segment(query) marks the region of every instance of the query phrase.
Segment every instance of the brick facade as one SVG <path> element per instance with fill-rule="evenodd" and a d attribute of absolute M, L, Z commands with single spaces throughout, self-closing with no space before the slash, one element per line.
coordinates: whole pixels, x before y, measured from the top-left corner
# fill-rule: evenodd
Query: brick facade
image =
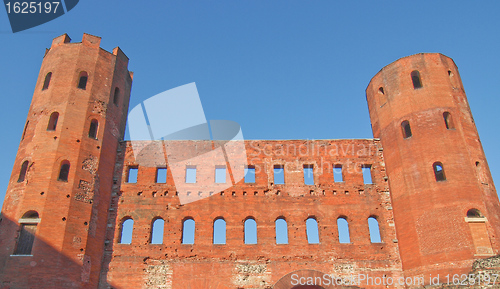
<path fill-rule="evenodd" d="M 187 157 L 209 151 L 221 145 L 218 141 L 201 140 L 137 142 L 123 141 L 133 73 L 127 70 L 128 59 L 118 47 L 111 53 L 99 48 L 100 38 L 85 34 L 81 43 L 71 43 L 67 34 L 56 38 L 44 58 L 3 207 L 0 225 L 0 288 L 316 288 L 408 288 L 395 282 L 382 287 L 376 280 L 418 278 L 433 275 L 460 274 L 469 272 L 474 261 L 499 254 L 500 205 L 456 66 L 450 58 L 440 54 L 419 54 L 403 58 L 385 67 L 371 80 L 366 92 L 375 139 L 337 140 L 247 140 L 242 142 L 246 155 L 244 162 L 255 171 L 255 181 L 235 178 L 245 167 L 231 167 L 230 162 L 212 163 L 208 173 L 199 169 L 197 178 L 203 180 L 186 190 L 176 187 L 172 173 L 173 161 L 164 152 L 173 148 L 187 159 L 180 166 L 198 166 Z M 373 279 L 354 284 L 293 287 L 294 271 L 297 276 L 309 277 L 329 275 L 351 281 L 353 276 Z M 226 168 L 226 182 L 235 184 L 219 190 L 197 184 L 214 182 L 216 165 Z M 257 227 L 257 244 L 245 244 L 245 222 L 254 219 Z M 195 224 L 194 244 L 183 244 L 183 222 L 191 219 Z M 214 221 L 225 220 L 225 244 L 214 244 Z M 277 244 L 275 226 L 277 219 L 286 220 L 287 244 Z M 152 244 L 152 224 L 159 219 L 164 221 L 162 244 Z M 308 242 L 306 220 L 316 220 L 320 242 Z M 339 241 L 338 219 L 347 220 L 350 239 L 347 244 Z M 371 242 L 368 218 L 378 221 L 381 242 Z M 133 220 L 132 242 L 122 242 L 123 222 Z M 157 168 L 167 168 L 166 183 L 157 182 Z M 275 168 L 284 168 L 284 185 L 275 181 Z M 305 168 L 313 171 L 311 183 L 304 183 Z M 137 181 L 129 182 L 129 171 L 137 168 Z M 335 177 L 334 169 L 340 165 L 342 178 Z M 34 243 L 24 236 L 34 229 Z M 364 179 L 362 169 L 369 170 L 370 182 Z M 185 203 L 182 198 L 199 200 Z M 139 156 L 135 147 L 143 148 Z M 64 165 L 70 165 L 66 176 Z"/>

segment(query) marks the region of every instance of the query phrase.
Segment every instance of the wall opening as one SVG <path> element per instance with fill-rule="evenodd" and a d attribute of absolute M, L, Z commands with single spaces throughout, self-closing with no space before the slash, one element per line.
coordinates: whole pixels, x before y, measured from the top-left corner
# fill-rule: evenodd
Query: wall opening
<path fill-rule="evenodd" d="M 226 244 L 226 222 L 223 218 L 219 217 L 214 221 L 213 226 L 213 244 Z"/>
<path fill-rule="evenodd" d="M 119 242 L 121 244 L 131 244 L 132 240 L 133 230 L 134 221 L 131 217 L 127 217 L 122 220 L 120 233 Z"/>
<path fill-rule="evenodd" d="M 387 96 L 385 94 L 384 89 L 383 87 L 379 87 L 378 94 L 379 92 L 379 99 L 380 107 L 381 107 L 387 103 Z"/>
<path fill-rule="evenodd" d="M 245 183 L 255 183 L 255 166 L 248 165 L 250 166 L 245 167 L 245 173 L 244 171 L 245 179 Z"/>
<path fill-rule="evenodd" d="M 96 119 L 92 119 L 90 124 L 89 131 L 88 135 L 90 138 L 97 139 L 98 125 L 98 121 Z"/>
<path fill-rule="evenodd" d="M 333 172 L 334 182 L 343 182 L 343 176 L 342 165 L 340 164 L 335 164 L 333 168 Z"/>
<path fill-rule="evenodd" d="M 276 244 L 288 244 L 288 231 L 287 224 L 286 220 L 282 217 L 281 217 L 277 219 L 276 218 L 275 224 Z"/>
<path fill-rule="evenodd" d="M 164 223 L 165 223 L 163 219 L 158 217 L 154 219 L 152 223 L 151 236 L 151 241 L 150 239 L 151 244 L 163 244 L 164 227 Z"/>
<path fill-rule="evenodd" d="M 22 137 L 21 141 L 22 140 L 24 140 L 26 133 L 29 123 L 29 121 L 26 122 L 23 132 Z"/>
<path fill-rule="evenodd" d="M 20 227 L 19 234 L 17 240 L 15 249 L 13 255 L 31 255 L 35 238 L 36 229 L 38 224 L 40 221 L 38 213 L 35 211 L 27 211 L 19 221 Z"/>
<path fill-rule="evenodd" d="M 119 103 L 119 95 L 120 95 L 119 91 L 120 91 L 118 87 L 116 87 L 114 93 L 113 98 L 113 102 L 117 107 Z"/>
<path fill-rule="evenodd" d="M 470 231 L 475 249 L 477 255 L 493 255 L 493 250 L 491 245 L 491 241 L 487 230 L 486 221 L 487 221 L 483 214 L 476 208 L 468 209 L 465 219 L 469 226 Z"/>
<path fill-rule="evenodd" d="M 445 181 L 446 179 L 445 173 L 444 170 L 442 163 L 438 162 L 435 162 L 433 165 L 433 169 L 436 181 Z"/>
<path fill-rule="evenodd" d="M 136 166 L 131 166 L 128 168 L 127 177 L 127 183 L 137 183 L 138 177 L 138 167 Z"/>
<path fill-rule="evenodd" d="M 449 112 L 444 112 L 443 115 L 444 120 L 446 128 L 449 129 L 455 129 L 455 128 L 452 116 Z"/>
<path fill-rule="evenodd" d="M 415 70 L 411 72 L 411 77 L 414 89 L 417 89 L 422 88 L 422 83 L 419 71 Z"/>
<path fill-rule="evenodd" d="M 29 163 L 27 160 L 23 162 L 21 168 L 17 182 L 19 183 L 24 182 L 26 175 Z"/>
<path fill-rule="evenodd" d="M 350 238 L 348 222 L 346 218 L 347 217 L 340 217 L 337 219 L 337 223 L 339 238 L 339 243 L 350 243 Z"/>
<path fill-rule="evenodd" d="M 369 164 L 364 164 L 361 169 L 362 169 L 363 178 L 364 182 L 364 184 L 372 184 L 372 166 Z"/>
<path fill-rule="evenodd" d="M 188 183 L 196 183 L 196 166 L 186 166 L 186 171 L 185 182 Z"/>
<path fill-rule="evenodd" d="M 50 116 L 49 121 L 47 127 L 47 131 L 55 131 L 57 126 L 59 115 L 59 113 L 57 112 L 53 112 Z"/>
<path fill-rule="evenodd" d="M 244 222 L 244 243 L 247 244 L 257 244 L 257 225 L 255 219 L 251 217 L 248 217 Z"/>
<path fill-rule="evenodd" d="M 371 243 L 382 243 L 381 238 L 379 224 L 377 218 L 373 216 L 372 216 L 368 218 L 368 224 L 369 228 L 370 238 Z"/>
<path fill-rule="evenodd" d="M 311 164 L 310 164 L 303 165 L 304 184 L 307 185 L 314 185 L 314 180 L 313 165 Z"/>
<path fill-rule="evenodd" d="M 274 177 L 274 184 L 285 184 L 284 171 L 284 165 L 274 165 L 274 171 L 273 169 Z"/>
<path fill-rule="evenodd" d="M 319 242 L 319 235 L 318 224 L 317 220 L 313 217 L 309 217 L 306 221 L 306 229 L 307 239 L 309 244 L 318 244 Z"/>
<path fill-rule="evenodd" d="M 215 169 L 215 183 L 226 183 L 226 166 L 222 165 L 220 166 L 216 166 Z"/>
<path fill-rule="evenodd" d="M 156 173 L 156 177 L 155 182 L 158 183 L 166 183 L 167 177 L 167 168 L 165 167 L 158 167 Z"/>
<path fill-rule="evenodd" d="M 412 133 L 409 121 L 407 120 L 406 120 L 402 122 L 401 125 L 402 130 L 403 138 L 408 138 L 412 136 Z"/>
<path fill-rule="evenodd" d="M 43 90 L 45 90 L 49 88 L 51 78 L 52 74 L 52 72 L 47 73 L 46 75 L 42 89 Z"/>
<path fill-rule="evenodd" d="M 87 85 L 88 77 L 88 76 L 87 72 L 83 71 L 81 71 L 79 77 L 78 86 L 76 86 L 80 89 L 81 89 L 85 90 Z"/>
<path fill-rule="evenodd" d="M 182 237 L 182 244 L 194 244 L 195 238 L 195 223 L 194 219 L 190 218 L 186 218 L 183 222 Z"/>
<path fill-rule="evenodd" d="M 60 170 L 59 172 L 58 181 L 63 181 L 67 182 L 68 180 L 69 172 L 70 168 L 70 164 L 69 161 L 65 160 L 61 162 Z"/>

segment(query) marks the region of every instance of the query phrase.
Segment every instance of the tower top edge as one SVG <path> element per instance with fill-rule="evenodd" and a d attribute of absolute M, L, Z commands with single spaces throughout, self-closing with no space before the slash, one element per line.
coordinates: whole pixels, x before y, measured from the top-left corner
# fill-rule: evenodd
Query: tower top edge
<path fill-rule="evenodd" d="M 100 47 L 101 37 L 86 33 L 83 33 L 82 40 L 81 42 L 71 42 L 71 39 L 67 33 L 66 33 L 54 38 L 52 42 L 51 47 L 45 52 L 47 53 L 53 48 L 67 44 L 82 44 L 91 47 L 95 48 L 99 48 L 108 53 L 112 54 L 121 58 L 125 58 L 128 62 L 129 58 L 125 54 L 118 46 L 114 48 L 111 52 L 104 49 Z"/>

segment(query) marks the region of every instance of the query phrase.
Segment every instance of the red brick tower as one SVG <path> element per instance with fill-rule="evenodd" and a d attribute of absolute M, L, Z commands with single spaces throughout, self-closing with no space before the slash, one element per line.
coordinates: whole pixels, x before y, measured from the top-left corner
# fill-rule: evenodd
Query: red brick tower
<path fill-rule="evenodd" d="M 499 253 L 500 208 L 498 198 L 458 72 L 453 60 L 443 55 L 434 53 L 415 55 L 403 58 L 383 68 L 371 81 L 366 91 L 374 137 L 381 139 L 392 198 L 396 228 L 403 267 L 406 276 L 425 276 L 441 274 L 441 281 L 446 282 L 445 274 L 467 273 L 473 260 Z"/>
<path fill-rule="evenodd" d="M 82 43 L 70 43 L 70 38 L 66 35 L 55 38 L 50 49 L 45 54 L 17 155 L 2 211 L 2 220 L 0 224 L 0 288 L 97 288 L 104 248 L 107 214 L 110 205 L 113 174 L 118 143 L 123 137 L 133 75 L 127 69 L 128 59 L 120 49 L 116 48 L 110 53 L 100 48 L 100 37 L 84 34 Z"/>

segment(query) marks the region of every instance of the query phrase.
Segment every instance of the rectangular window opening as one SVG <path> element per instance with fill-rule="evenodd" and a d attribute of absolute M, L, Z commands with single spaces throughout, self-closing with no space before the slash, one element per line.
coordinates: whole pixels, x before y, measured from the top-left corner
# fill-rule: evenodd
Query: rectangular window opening
<path fill-rule="evenodd" d="M 314 185 L 314 178 L 313 169 L 313 165 L 305 165 L 303 166 L 304 180 L 304 184 L 309 185 Z"/>
<path fill-rule="evenodd" d="M 127 183 L 137 183 L 138 175 L 138 167 L 129 167 L 127 178 Z"/>
<path fill-rule="evenodd" d="M 364 165 L 363 164 L 362 169 L 364 184 L 372 184 L 371 166 L 372 165 Z"/>
<path fill-rule="evenodd" d="M 274 184 L 285 184 L 284 173 L 284 166 L 282 165 L 274 165 Z"/>
<path fill-rule="evenodd" d="M 196 183 L 196 166 L 187 166 L 186 169 L 186 175 L 185 182 L 188 183 Z"/>
<path fill-rule="evenodd" d="M 244 173 L 245 175 L 245 183 L 255 183 L 255 166 L 247 166 Z"/>
<path fill-rule="evenodd" d="M 156 181 L 156 183 L 166 183 L 167 175 L 167 168 L 157 168 Z"/>
<path fill-rule="evenodd" d="M 218 183 L 226 183 L 226 166 L 216 166 L 215 171 L 215 182 Z"/>
<path fill-rule="evenodd" d="M 343 176 L 342 169 L 342 165 L 338 164 L 334 166 L 333 169 L 334 182 L 343 182 Z"/>

